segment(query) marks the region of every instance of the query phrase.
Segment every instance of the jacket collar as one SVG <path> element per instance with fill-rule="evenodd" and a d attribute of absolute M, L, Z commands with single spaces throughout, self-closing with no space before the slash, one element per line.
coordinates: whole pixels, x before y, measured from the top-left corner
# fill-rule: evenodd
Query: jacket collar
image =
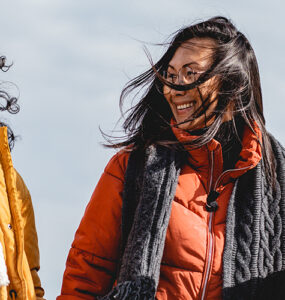
<path fill-rule="evenodd" d="M 262 138 L 261 132 L 256 122 L 253 122 L 252 127 L 255 133 L 246 125 L 245 126 L 242 141 L 242 148 L 239 159 L 235 165 L 234 169 L 223 172 L 223 164 L 222 149 L 221 145 L 217 140 L 213 139 L 206 144 L 199 148 L 194 149 L 187 145 L 183 145 L 190 155 L 189 161 L 193 166 L 199 170 L 208 169 L 209 167 L 209 161 L 210 153 L 213 152 L 215 173 L 216 180 L 221 176 L 219 181 L 224 184 L 231 178 L 236 178 L 242 175 L 247 171 L 255 167 L 262 158 L 261 146 Z M 178 140 L 182 143 L 192 141 L 198 138 L 198 136 L 194 136 L 183 130 L 173 126 L 173 132 Z M 170 124 L 175 125 L 174 120 Z"/>

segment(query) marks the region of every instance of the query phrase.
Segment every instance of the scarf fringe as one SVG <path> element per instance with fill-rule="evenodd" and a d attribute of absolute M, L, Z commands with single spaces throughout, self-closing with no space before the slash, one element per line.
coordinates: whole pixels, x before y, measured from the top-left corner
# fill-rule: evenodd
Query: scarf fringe
<path fill-rule="evenodd" d="M 113 299 L 122 300 L 154 300 L 155 298 L 155 287 L 154 280 L 151 279 L 147 277 L 140 277 L 133 281 L 127 281 L 120 283 L 112 289 L 112 291 L 108 294 L 98 299 L 103 300 L 115 300 Z"/>

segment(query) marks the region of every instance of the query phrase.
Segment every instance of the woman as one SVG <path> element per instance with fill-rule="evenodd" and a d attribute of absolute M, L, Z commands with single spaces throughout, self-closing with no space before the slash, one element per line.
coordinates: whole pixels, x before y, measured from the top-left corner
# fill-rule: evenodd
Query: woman
<path fill-rule="evenodd" d="M 135 88 L 149 85 L 142 99 L 131 110 L 124 124 L 127 135 L 126 140 L 113 147 L 124 147 L 107 165 L 87 207 L 68 256 L 61 294 L 57 299 L 117 299 L 279 299 L 285 299 L 285 290 L 282 282 L 285 265 L 285 242 L 284 149 L 265 129 L 259 73 L 254 51 L 245 36 L 237 30 L 229 20 L 223 17 L 216 17 L 180 30 L 175 35 L 164 55 L 151 69 L 131 81 L 123 91 L 122 98 Z"/>
<path fill-rule="evenodd" d="M 22 178 L 13 167 L 10 151 L 14 144 L 15 137 L 11 129 L 1 122 L 0 135 L 0 205 L 1 209 L 0 218 L 0 299 L 7 299 L 28 300 L 43 299 L 44 293 L 38 274 L 39 266 L 39 253 L 37 236 L 33 209 L 30 194 Z M 6 104 L 1 104 L 0 110 L 14 114 L 19 111 L 19 107 L 17 103 L 17 98 L 8 96 L 10 95 L 0 86 L 0 99 Z M 2 55 L 0 58 L 0 70 L 5 72 L 10 68 L 5 64 L 6 60 Z"/>

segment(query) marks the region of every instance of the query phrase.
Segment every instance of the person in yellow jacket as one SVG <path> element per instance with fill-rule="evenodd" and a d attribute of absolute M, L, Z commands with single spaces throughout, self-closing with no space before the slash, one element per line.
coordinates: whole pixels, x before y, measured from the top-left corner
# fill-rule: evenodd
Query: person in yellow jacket
<path fill-rule="evenodd" d="M 2 123 L 0 121 L 0 300 L 9 299 L 26 300 L 43 299 L 44 293 L 38 274 L 39 266 L 39 253 L 38 242 L 33 209 L 30 194 L 22 178 L 13 167 L 10 151 L 11 146 L 13 146 L 14 138 L 13 132 Z M 6 110 L 11 113 L 16 113 L 19 109 L 16 98 L 9 96 L 0 86 L 0 94 L 1 102 L 6 101 L 6 106 L 0 107 L 1 110 Z M 0 57 L 0 69 L 5 72 L 8 68 L 5 63 L 5 56 Z"/>

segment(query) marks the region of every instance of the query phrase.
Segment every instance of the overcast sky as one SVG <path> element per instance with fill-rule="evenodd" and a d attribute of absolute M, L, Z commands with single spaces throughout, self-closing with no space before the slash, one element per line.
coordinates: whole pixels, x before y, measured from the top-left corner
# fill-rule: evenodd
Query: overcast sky
<path fill-rule="evenodd" d="M 268 129 L 285 145 L 284 119 L 285 99 L 284 70 L 285 62 L 284 15 L 285 5 L 284 1 L 246 0 L 233 1 L 225 0 L 178 0 L 174 1 L 150 0 L 139 1 L 113 0 L 98 1 L 44 0 L 15 0 L 1 2 L 0 35 L 0 54 L 7 56 L 8 61 L 15 63 L 8 73 L 0 74 L 0 80 L 14 82 L 18 88 L 13 88 L 9 84 L 9 90 L 19 95 L 20 113 L 13 116 L 3 114 L 1 118 L 8 122 L 20 137 L 13 151 L 14 164 L 23 177 L 32 195 L 36 216 L 41 255 L 41 269 L 40 273 L 47 299 L 54 299 L 59 294 L 67 254 L 86 205 L 104 167 L 114 152 L 103 148 L 100 144 L 104 141 L 99 131 L 99 127 L 110 133 L 119 117 L 118 99 L 122 88 L 128 79 L 147 69 L 149 65 L 142 48 L 142 41 L 149 43 L 163 42 L 170 34 L 182 26 L 216 15 L 223 15 L 232 19 L 237 26 L 249 39 L 255 49 L 260 68 L 264 99 L 264 107 Z M 161 48 L 148 46 L 154 58 L 158 58 L 161 53 Z"/>

